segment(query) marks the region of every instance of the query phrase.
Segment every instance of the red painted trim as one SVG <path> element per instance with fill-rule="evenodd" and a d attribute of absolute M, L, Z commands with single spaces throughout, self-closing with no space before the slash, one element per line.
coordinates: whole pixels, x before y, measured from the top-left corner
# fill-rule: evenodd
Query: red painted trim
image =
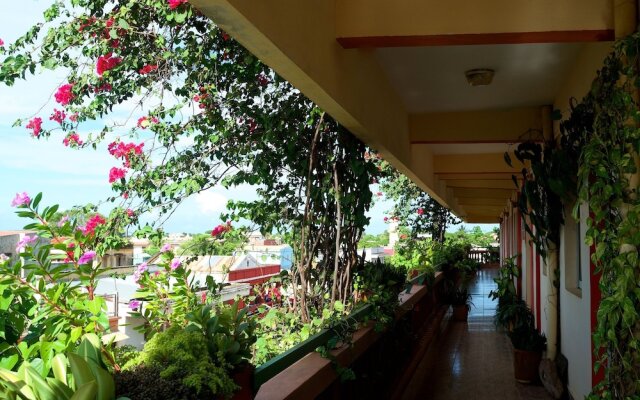
<path fill-rule="evenodd" d="M 523 274 L 522 265 L 522 253 L 523 249 L 522 242 L 522 219 L 519 210 L 516 209 L 515 216 L 517 220 L 516 227 L 517 232 L 516 233 L 516 240 L 517 240 L 516 244 L 517 252 L 516 250 L 517 258 L 517 265 L 520 271 L 519 277 L 517 279 L 517 292 L 522 298 L 522 278 Z"/>
<path fill-rule="evenodd" d="M 529 239 L 529 253 L 530 257 L 527 257 L 527 280 L 528 292 L 527 297 L 530 297 L 532 303 L 528 305 L 537 312 L 535 309 L 535 303 L 534 280 L 534 268 L 533 261 L 534 263 L 533 252 L 533 242 Z"/>
<path fill-rule="evenodd" d="M 541 304 L 541 256 L 536 253 L 536 273 L 535 271 L 536 277 L 536 291 L 535 295 L 536 299 L 536 324 L 539 330 L 541 330 L 541 317 L 542 313 Z"/>
<path fill-rule="evenodd" d="M 365 48 L 394 47 L 452 46 L 463 45 L 484 45 L 538 43 L 560 43 L 613 41 L 615 37 L 614 29 L 600 30 L 558 31 L 534 32 L 514 32 L 492 33 L 466 34 L 420 35 L 392 36 L 338 37 L 337 41 L 344 49 Z"/>
<path fill-rule="evenodd" d="M 590 295 L 591 317 L 591 338 L 592 360 L 592 387 L 595 386 L 604 379 L 604 368 L 600 368 L 596 374 L 594 367 L 597 359 L 595 355 L 595 344 L 593 338 L 593 333 L 595 332 L 597 325 L 597 313 L 601 299 L 601 291 L 599 285 L 601 275 L 600 273 L 596 274 L 595 271 L 596 266 L 594 262 L 590 261 Z M 590 260 L 595 251 L 596 247 L 594 243 L 590 248 Z"/>

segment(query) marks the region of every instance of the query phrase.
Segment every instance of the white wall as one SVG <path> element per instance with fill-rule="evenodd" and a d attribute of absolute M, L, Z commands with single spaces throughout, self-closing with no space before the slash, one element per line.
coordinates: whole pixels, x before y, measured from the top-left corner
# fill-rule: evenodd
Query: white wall
<path fill-rule="evenodd" d="M 581 208 L 581 223 L 575 225 L 571 216 L 567 215 L 566 225 L 561 229 L 560 269 L 561 273 L 560 290 L 560 302 L 561 306 L 560 315 L 561 352 L 568 360 L 568 388 L 574 399 L 582 399 L 591 392 L 592 386 L 591 318 L 590 305 L 590 287 L 589 283 L 590 269 L 589 247 L 584 244 L 584 240 L 586 229 L 586 215 L 588 215 L 588 208 L 584 204 Z M 572 248 L 572 244 L 576 242 L 573 229 L 579 226 L 581 234 L 581 247 L 580 251 L 582 276 L 583 282 L 581 290 L 567 289 L 567 283 L 571 288 L 573 282 L 567 282 L 567 268 L 571 268 L 572 258 L 575 253 Z"/>

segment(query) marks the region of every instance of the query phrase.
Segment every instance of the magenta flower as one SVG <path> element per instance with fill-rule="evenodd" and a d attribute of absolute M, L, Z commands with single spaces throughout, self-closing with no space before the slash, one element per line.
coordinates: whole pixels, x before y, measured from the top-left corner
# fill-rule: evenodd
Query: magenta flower
<path fill-rule="evenodd" d="M 178 258 L 174 258 L 171 263 L 170 268 L 173 270 L 175 270 L 180 267 L 181 263 L 179 259 Z"/>
<path fill-rule="evenodd" d="M 12 207 L 18 207 L 25 206 L 29 204 L 31 200 L 27 193 L 25 192 L 20 193 L 16 193 L 16 195 L 12 201 L 11 204 Z"/>
<path fill-rule="evenodd" d="M 174 9 L 187 2 L 187 0 L 168 0 L 169 8 L 173 10 Z"/>
<path fill-rule="evenodd" d="M 16 253 L 20 253 L 24 252 L 26 247 L 30 246 L 36 242 L 37 242 L 38 238 L 37 236 L 33 236 L 25 235 L 18 243 L 16 249 Z"/>
<path fill-rule="evenodd" d="M 65 215 L 58 221 L 57 226 L 60 227 L 64 226 L 65 223 L 69 220 L 69 216 L 67 215 Z"/>
<path fill-rule="evenodd" d="M 140 264 L 137 269 L 134 273 L 134 282 L 137 284 L 140 279 L 143 273 L 147 271 L 148 270 L 148 266 L 146 262 L 141 264 Z"/>
<path fill-rule="evenodd" d="M 0 47 L 4 46 L 5 43 L 4 42 L 1 38 L 0 40 Z"/>
<path fill-rule="evenodd" d="M 167 244 L 164 244 L 161 249 L 160 252 L 163 253 L 170 251 L 171 251 L 171 246 L 168 242 Z"/>
<path fill-rule="evenodd" d="M 417 214 L 419 215 L 423 215 L 424 213 L 424 212 L 423 208 L 418 208 L 417 210 Z"/>
<path fill-rule="evenodd" d="M 141 302 L 137 300 L 131 300 L 128 305 L 128 307 L 132 310 L 136 310 L 141 306 Z"/>
<path fill-rule="evenodd" d="M 79 258 L 78 263 L 79 264 L 86 264 L 94 260 L 96 256 L 96 252 L 94 251 L 87 251 Z"/>
<path fill-rule="evenodd" d="M 58 88 L 57 92 L 54 95 L 56 102 L 62 105 L 66 105 L 70 103 L 74 98 L 72 90 L 73 88 L 73 84 L 65 84 Z"/>

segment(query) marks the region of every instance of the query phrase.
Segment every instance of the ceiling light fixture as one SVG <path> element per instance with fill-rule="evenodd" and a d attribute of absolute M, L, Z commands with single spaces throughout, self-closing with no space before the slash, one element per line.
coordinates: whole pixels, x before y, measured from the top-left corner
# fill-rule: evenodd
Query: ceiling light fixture
<path fill-rule="evenodd" d="M 481 68 L 477 69 L 472 69 L 465 72 L 465 76 L 468 83 L 472 86 L 485 86 L 491 84 L 495 73 L 494 69 Z"/>

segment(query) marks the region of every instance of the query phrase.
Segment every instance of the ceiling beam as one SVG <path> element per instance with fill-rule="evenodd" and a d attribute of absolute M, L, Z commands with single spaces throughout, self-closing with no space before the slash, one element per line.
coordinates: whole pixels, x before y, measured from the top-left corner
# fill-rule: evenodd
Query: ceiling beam
<path fill-rule="evenodd" d="M 510 167 L 506 162 L 503 153 L 471 154 L 461 154 L 433 155 L 433 172 L 436 174 L 454 173 L 459 174 L 478 174 L 476 175 L 501 173 L 516 174 L 520 173 L 524 165 L 516 159 L 511 151 L 510 156 L 514 167 Z M 447 179 L 443 176 L 440 176 L 441 179 Z"/>
<path fill-rule="evenodd" d="M 516 189 L 515 185 L 513 181 L 505 180 L 492 180 L 479 179 L 475 180 L 463 180 L 445 181 L 448 187 L 455 188 L 482 188 L 505 189 Z"/>
<path fill-rule="evenodd" d="M 410 140 L 412 144 L 455 143 L 516 143 L 528 140 L 542 141 L 542 117 L 544 108 L 538 107 L 530 107 L 505 110 L 498 110 L 412 114 L 409 117 Z"/>
<path fill-rule="evenodd" d="M 506 205 L 506 201 L 510 198 L 514 190 L 502 189 L 475 188 L 474 188 L 452 188 L 455 198 L 469 197 L 501 199 Z"/>
<path fill-rule="evenodd" d="M 387 0 L 351 0 L 335 2 L 336 33 L 337 41 L 345 48 L 378 47 L 466 45 L 611 41 L 614 37 L 613 1 L 599 0 L 538 0 L 534 1 L 512 0 L 493 0 L 489 2 L 470 2 L 466 0 L 407 0 L 391 2 Z"/>
<path fill-rule="evenodd" d="M 504 173 L 485 173 L 481 174 L 477 173 L 437 173 L 436 175 L 442 180 L 448 181 L 463 180 L 477 179 L 498 180 L 505 180 L 512 181 L 513 173 L 511 172 L 506 172 Z M 520 180 L 522 179 L 521 175 L 517 174 L 516 177 Z"/>
<path fill-rule="evenodd" d="M 463 208 L 470 205 L 481 205 L 500 206 L 504 208 L 506 204 L 505 199 L 501 198 L 488 198 L 466 197 L 461 197 L 457 199 L 459 205 Z"/>

